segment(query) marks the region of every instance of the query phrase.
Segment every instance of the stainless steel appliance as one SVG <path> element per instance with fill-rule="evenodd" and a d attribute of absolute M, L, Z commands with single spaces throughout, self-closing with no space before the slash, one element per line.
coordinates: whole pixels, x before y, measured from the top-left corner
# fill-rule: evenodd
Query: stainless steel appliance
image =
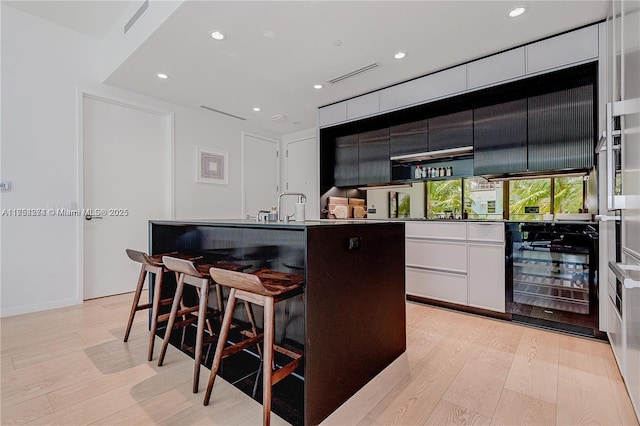
<path fill-rule="evenodd" d="M 603 221 L 601 228 L 602 242 L 600 246 L 602 254 L 601 266 L 606 265 L 607 273 L 602 276 L 602 281 L 608 292 L 603 304 L 607 309 L 607 321 L 602 324 L 606 330 L 637 416 L 640 421 L 640 8 L 637 1 L 612 0 L 604 30 L 606 35 L 602 44 L 606 57 L 601 59 L 600 97 L 604 103 L 599 115 L 605 119 L 600 122 L 603 138 L 600 144 L 598 165 L 600 178 L 599 219 Z"/>
<path fill-rule="evenodd" d="M 507 276 L 507 312 L 511 312 L 513 320 L 591 337 L 605 337 L 598 331 L 598 241 L 597 224 L 587 223 L 512 222 L 507 224 L 508 271 Z"/>

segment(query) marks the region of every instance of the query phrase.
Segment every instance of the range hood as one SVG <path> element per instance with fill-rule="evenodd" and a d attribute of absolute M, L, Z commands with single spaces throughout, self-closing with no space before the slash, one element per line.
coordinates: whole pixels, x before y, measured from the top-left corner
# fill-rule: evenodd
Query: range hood
<path fill-rule="evenodd" d="M 402 163 L 421 161 L 427 161 L 447 158 L 451 158 L 470 155 L 473 154 L 473 146 L 467 146 L 463 147 L 453 148 L 448 149 L 410 154 L 390 157 L 390 160 Z"/>

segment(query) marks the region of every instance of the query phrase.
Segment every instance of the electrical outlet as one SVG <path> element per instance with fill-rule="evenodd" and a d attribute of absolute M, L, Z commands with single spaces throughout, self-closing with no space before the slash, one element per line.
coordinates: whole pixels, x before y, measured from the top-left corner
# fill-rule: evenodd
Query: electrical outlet
<path fill-rule="evenodd" d="M 0 192 L 10 192 L 11 190 L 11 181 L 9 180 L 3 180 L 1 181 L 0 182 Z"/>

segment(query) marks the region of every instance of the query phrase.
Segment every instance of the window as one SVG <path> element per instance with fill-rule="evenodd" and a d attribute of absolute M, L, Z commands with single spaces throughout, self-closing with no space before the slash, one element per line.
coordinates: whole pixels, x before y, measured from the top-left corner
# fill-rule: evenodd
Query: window
<path fill-rule="evenodd" d="M 585 193 L 584 176 L 561 176 L 512 180 L 507 183 L 498 181 L 490 182 L 480 176 L 461 179 L 436 180 L 426 182 L 426 191 L 427 219 L 448 218 L 461 218 L 466 211 L 468 219 L 493 220 L 502 220 L 506 208 L 503 204 L 505 197 L 504 191 L 508 191 L 509 211 L 509 219 L 517 221 L 542 220 L 544 214 L 563 213 L 578 213 L 584 211 Z M 397 215 L 401 217 L 400 201 L 398 203 Z"/>
<path fill-rule="evenodd" d="M 583 191 L 584 185 L 584 181 L 582 176 L 572 176 L 568 177 L 560 177 L 554 178 L 554 213 L 577 213 L 582 212 L 584 205 L 584 195 Z"/>
<path fill-rule="evenodd" d="M 464 211 L 466 211 L 469 219 L 492 219 L 499 220 L 503 219 L 503 182 L 490 182 L 481 177 L 464 178 Z"/>
<path fill-rule="evenodd" d="M 514 180 L 509 182 L 509 218 L 512 220 L 541 220 L 543 214 L 551 213 L 551 178 L 543 179 L 530 179 Z"/>
<path fill-rule="evenodd" d="M 452 215 L 457 218 L 462 215 L 462 179 L 449 179 L 447 180 L 437 180 L 427 182 L 427 218 L 433 219 L 438 218 L 450 218 Z"/>

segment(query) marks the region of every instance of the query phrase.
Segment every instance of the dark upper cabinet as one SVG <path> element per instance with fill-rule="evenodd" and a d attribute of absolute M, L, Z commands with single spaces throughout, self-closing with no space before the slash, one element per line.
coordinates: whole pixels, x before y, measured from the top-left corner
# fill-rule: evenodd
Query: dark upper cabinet
<path fill-rule="evenodd" d="M 360 133 L 358 139 L 358 184 L 362 185 L 367 184 L 372 184 L 389 183 L 391 175 L 389 147 L 390 145 L 389 127 Z"/>
<path fill-rule="evenodd" d="M 527 99 L 513 101 L 474 109 L 474 175 L 488 175 L 527 171 Z"/>
<path fill-rule="evenodd" d="M 390 156 L 398 156 L 423 152 L 428 151 L 428 144 L 427 119 L 391 126 L 389 130 L 390 134 Z"/>
<path fill-rule="evenodd" d="M 358 162 L 359 158 L 358 147 L 358 134 L 351 134 L 353 135 L 339 136 L 335 138 L 334 171 L 334 185 L 339 187 L 344 186 L 359 185 L 358 176 Z"/>
<path fill-rule="evenodd" d="M 461 112 L 429 118 L 428 121 L 428 151 L 436 151 L 473 145 L 473 110 L 467 110 Z"/>
<path fill-rule="evenodd" d="M 531 97 L 529 98 L 528 123 L 528 171 L 545 171 L 569 169 L 581 169 L 593 167 L 594 161 L 595 133 L 594 122 L 594 84 L 588 84 L 567 89 Z"/>

